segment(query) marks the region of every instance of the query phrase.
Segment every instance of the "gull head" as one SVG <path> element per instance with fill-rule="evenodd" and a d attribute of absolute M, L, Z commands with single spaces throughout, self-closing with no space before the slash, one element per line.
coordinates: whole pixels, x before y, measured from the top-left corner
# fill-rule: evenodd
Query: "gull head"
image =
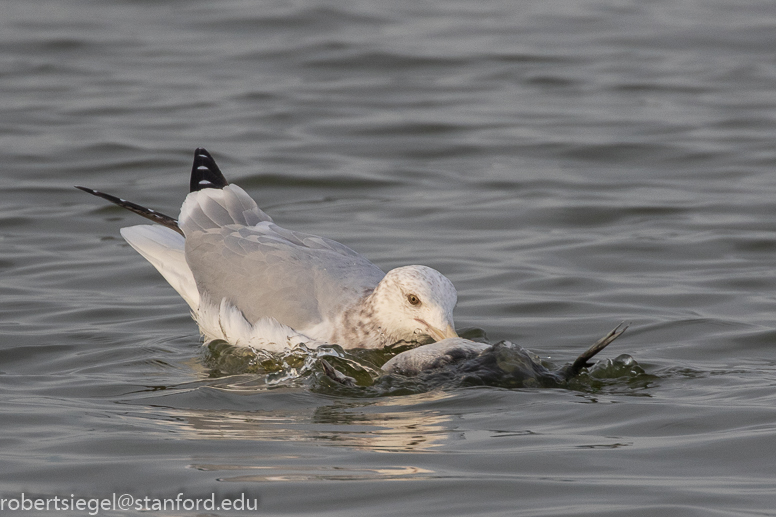
<path fill-rule="evenodd" d="M 391 344 L 401 341 L 415 341 L 426 336 L 436 341 L 458 336 L 455 331 L 452 312 L 457 302 L 457 293 L 451 281 L 434 269 L 425 266 L 413 265 L 396 268 L 389 271 L 377 286 L 371 296 L 375 317 L 382 333 Z"/>

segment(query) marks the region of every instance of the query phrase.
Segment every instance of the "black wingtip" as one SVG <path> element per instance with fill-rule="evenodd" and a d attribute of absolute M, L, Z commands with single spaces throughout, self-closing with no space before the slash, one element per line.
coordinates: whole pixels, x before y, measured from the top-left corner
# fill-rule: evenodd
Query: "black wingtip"
<path fill-rule="evenodd" d="M 137 204 L 115 196 L 101 192 L 97 190 L 80 186 L 74 186 L 78 189 L 93 195 L 99 197 L 139 215 L 171 229 L 182 235 L 184 235 L 178 224 L 177 220 L 171 217 L 152 209 L 147 208 Z"/>
<path fill-rule="evenodd" d="M 198 191 L 207 188 L 221 189 L 229 184 L 221 172 L 214 159 L 206 149 L 198 147 L 195 151 L 190 183 L 190 192 Z"/>
<path fill-rule="evenodd" d="M 91 194 L 96 195 L 97 191 L 96 190 L 80 186 L 75 186 L 73 187 L 83 191 Z"/>

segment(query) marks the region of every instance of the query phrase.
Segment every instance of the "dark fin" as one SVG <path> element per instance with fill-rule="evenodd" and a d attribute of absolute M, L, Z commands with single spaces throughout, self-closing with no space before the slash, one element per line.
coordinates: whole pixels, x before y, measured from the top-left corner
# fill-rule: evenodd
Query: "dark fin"
<path fill-rule="evenodd" d="M 569 379 L 577 375 L 584 368 L 593 365 L 588 361 L 601 351 L 613 341 L 617 338 L 627 329 L 629 325 L 622 323 L 598 341 L 577 358 L 572 364 L 567 366 L 564 370 L 565 378 Z"/>
<path fill-rule="evenodd" d="M 106 200 L 117 205 L 173 230 L 183 235 L 182 231 L 178 225 L 178 221 L 171 217 L 156 211 L 117 197 L 93 189 L 77 186 L 76 188 Z"/>
<path fill-rule="evenodd" d="M 195 153 L 190 182 L 190 192 L 198 191 L 207 188 L 221 189 L 229 184 L 224 177 L 212 156 L 203 148 L 196 148 Z"/>
<path fill-rule="evenodd" d="M 356 387 L 356 380 L 352 377 L 347 376 L 335 369 L 329 362 L 322 358 L 318 358 L 323 368 L 324 372 L 329 378 L 338 383 L 350 387 Z"/>

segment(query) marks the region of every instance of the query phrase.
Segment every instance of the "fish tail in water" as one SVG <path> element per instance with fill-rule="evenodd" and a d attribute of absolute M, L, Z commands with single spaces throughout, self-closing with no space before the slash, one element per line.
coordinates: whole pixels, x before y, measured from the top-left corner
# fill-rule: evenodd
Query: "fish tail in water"
<path fill-rule="evenodd" d="M 567 380 L 575 376 L 584 368 L 593 365 L 588 361 L 592 358 L 617 338 L 627 329 L 629 325 L 623 322 L 594 344 L 583 353 L 571 364 L 564 369 L 564 375 Z"/>

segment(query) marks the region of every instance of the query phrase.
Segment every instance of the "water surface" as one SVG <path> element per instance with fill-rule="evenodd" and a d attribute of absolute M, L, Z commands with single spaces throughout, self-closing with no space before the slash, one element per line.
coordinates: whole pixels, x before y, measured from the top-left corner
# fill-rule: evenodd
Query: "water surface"
<path fill-rule="evenodd" d="M 200 497 L 255 497 L 262 515 L 686 515 L 769 515 L 776 501 L 776 470 L 771 452 L 776 434 L 776 228 L 774 222 L 776 191 L 776 4 L 763 1 L 670 2 L 602 1 L 520 2 L 326 2 L 9 0 L 0 21 L 0 135 L 4 169 L 0 178 L 0 498 L 69 496 Z M 371 398 L 294 383 L 269 384 L 256 374 L 215 375 L 184 302 L 119 236 L 118 229 L 142 221 L 71 188 L 77 184 L 98 188 L 175 215 L 185 194 L 193 149 L 208 147 L 229 180 L 241 185 L 282 226 L 336 238 L 385 269 L 418 262 L 446 273 L 459 290 L 458 329 L 482 329 L 492 343 L 505 338 L 556 362 L 569 360 L 622 320 L 632 327 L 602 355 L 631 354 L 653 379 L 637 385 L 616 381 L 589 389 L 456 388 Z"/>

